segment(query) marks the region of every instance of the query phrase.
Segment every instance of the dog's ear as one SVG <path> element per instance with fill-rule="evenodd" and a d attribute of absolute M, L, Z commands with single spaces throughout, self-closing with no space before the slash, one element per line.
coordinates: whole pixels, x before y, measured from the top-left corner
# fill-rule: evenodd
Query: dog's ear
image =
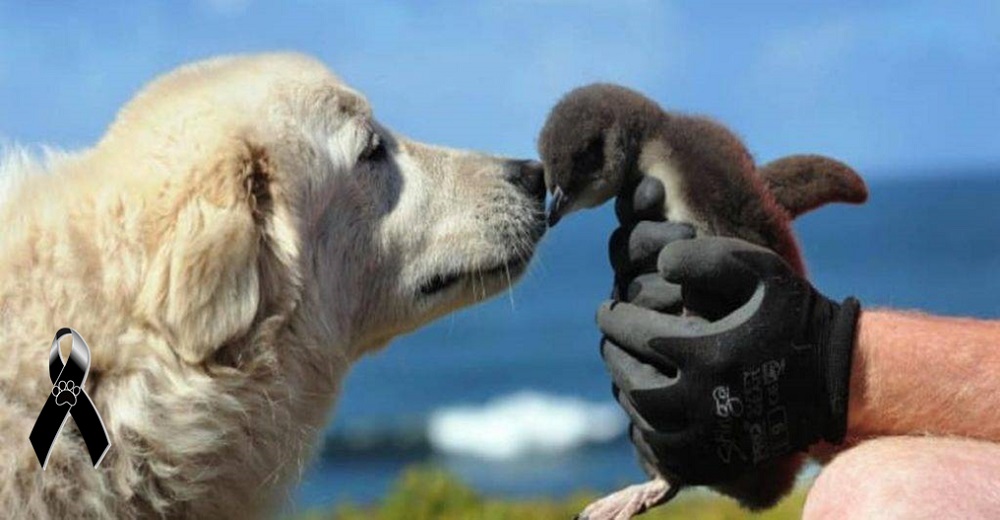
<path fill-rule="evenodd" d="M 865 202 L 868 196 L 867 188 L 861 177 L 849 166 L 834 159 L 818 155 L 792 155 L 771 162 L 758 169 L 758 173 L 779 205 L 785 209 L 792 218 L 831 202 L 842 202 L 858 204 Z"/>
<path fill-rule="evenodd" d="M 189 363 L 201 363 L 222 346 L 245 334 L 253 324 L 262 300 L 261 257 L 268 214 L 273 210 L 273 172 L 265 149 L 240 140 L 220 147 L 211 159 L 169 178 L 149 211 L 152 215 L 146 226 L 147 251 L 150 256 L 148 275 L 139 301 L 146 319 L 160 330 L 180 357 Z"/>

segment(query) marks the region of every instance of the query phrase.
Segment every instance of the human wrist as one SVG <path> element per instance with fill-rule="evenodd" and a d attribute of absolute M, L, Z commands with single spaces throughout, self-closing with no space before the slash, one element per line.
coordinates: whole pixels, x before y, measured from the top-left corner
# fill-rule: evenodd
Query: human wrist
<path fill-rule="evenodd" d="M 879 427 L 875 424 L 873 412 L 871 408 L 871 383 L 870 376 L 875 362 L 873 348 L 875 344 L 873 341 L 885 313 L 877 309 L 875 310 L 866 310 L 860 313 L 857 329 L 857 340 L 851 368 L 849 397 L 847 437 L 851 439 L 859 439 L 872 436 L 879 433 Z"/>

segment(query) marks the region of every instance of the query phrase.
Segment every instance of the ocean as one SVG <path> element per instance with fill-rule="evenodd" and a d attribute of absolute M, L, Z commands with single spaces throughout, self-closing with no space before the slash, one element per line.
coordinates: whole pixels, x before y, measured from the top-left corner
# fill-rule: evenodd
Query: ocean
<path fill-rule="evenodd" d="M 505 497 L 563 496 L 581 490 L 605 492 L 645 479 L 624 436 L 626 422 L 611 398 L 609 381 L 598 353 L 599 334 L 594 322 L 595 308 L 609 295 L 611 280 L 606 241 L 616 222 L 610 204 L 598 210 L 574 214 L 548 233 L 526 278 L 512 290 L 485 303 L 444 318 L 412 334 L 396 339 L 387 349 L 364 358 L 350 373 L 323 448 L 296 493 L 295 510 L 322 507 L 345 501 L 367 503 L 382 497 L 403 467 L 418 463 L 445 467 L 484 494 Z M 1000 187 L 1000 169 L 929 178 L 878 180 L 870 183 L 870 200 L 863 206 L 831 205 L 799 218 L 795 225 L 813 283 L 829 297 L 857 296 L 865 307 L 916 309 L 937 314 L 1000 318 Z"/>

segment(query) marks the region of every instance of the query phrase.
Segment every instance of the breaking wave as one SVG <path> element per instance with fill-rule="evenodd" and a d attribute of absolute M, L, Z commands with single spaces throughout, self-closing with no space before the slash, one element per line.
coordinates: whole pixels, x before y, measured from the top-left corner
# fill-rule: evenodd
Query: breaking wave
<path fill-rule="evenodd" d="M 533 455 L 563 453 L 589 445 L 610 442 L 624 435 L 627 424 L 624 416 L 615 405 L 589 402 L 578 398 L 524 391 L 498 398 L 479 406 L 455 406 L 439 409 L 432 414 L 428 423 L 428 436 L 431 447 L 440 452 L 492 459 L 512 459 Z"/>
<path fill-rule="evenodd" d="M 573 397 L 555 395 L 532 391 L 522 391 L 496 398 L 483 404 L 446 406 L 433 411 L 427 417 L 393 424 L 389 421 L 368 424 L 336 425 L 326 436 L 324 455 L 337 458 L 396 458 L 419 459 L 434 455 L 461 456 L 497 460 L 509 460 L 540 455 L 555 455 L 613 442 L 624 438 L 628 422 L 623 413 L 613 403 L 596 403 Z"/>

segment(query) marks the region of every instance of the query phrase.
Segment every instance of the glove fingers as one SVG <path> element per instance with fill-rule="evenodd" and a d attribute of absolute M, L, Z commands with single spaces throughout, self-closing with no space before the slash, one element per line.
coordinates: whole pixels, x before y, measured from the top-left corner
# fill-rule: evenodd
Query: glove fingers
<path fill-rule="evenodd" d="M 721 286 L 712 290 L 698 290 L 687 285 L 683 290 L 683 308 L 693 314 L 714 322 L 719 320 L 731 314 L 747 302 L 749 296 L 741 291 L 734 291 Z"/>
<path fill-rule="evenodd" d="M 696 235 L 694 228 L 688 224 L 679 223 L 642 221 L 633 226 L 626 226 L 620 227 L 613 232 L 609 241 L 609 259 L 616 274 L 626 277 L 642 272 L 651 272 L 656 269 L 657 257 L 664 246 L 675 241 L 692 238 Z"/>
<path fill-rule="evenodd" d="M 674 314 L 679 314 L 683 303 L 681 286 L 667 282 L 656 272 L 637 276 L 627 287 L 621 300 L 642 307 L 661 312 L 668 312 Z"/>
<path fill-rule="evenodd" d="M 639 389 L 648 388 L 668 387 L 676 380 L 656 368 L 637 359 L 608 338 L 603 338 L 601 346 L 601 354 L 615 386 L 628 392 L 632 392 Z M 671 366 L 668 372 L 676 373 L 676 367 Z"/>
<path fill-rule="evenodd" d="M 606 338 L 602 343 L 601 351 L 613 381 L 613 391 L 617 400 L 633 422 L 640 423 L 646 428 L 664 431 L 675 431 L 686 426 L 687 418 L 685 412 L 682 394 L 673 388 L 678 382 L 676 369 L 672 370 L 673 376 L 667 375 L 659 370 L 636 359 Z"/>
<path fill-rule="evenodd" d="M 620 223 L 624 224 L 636 222 L 643 220 L 660 221 L 665 220 L 663 208 L 665 197 L 665 190 L 663 184 L 657 179 L 647 176 L 643 176 L 634 188 L 623 190 L 616 199 L 615 204 L 616 215 Z"/>
<path fill-rule="evenodd" d="M 752 249 L 757 252 L 766 250 L 739 240 L 720 237 L 706 237 L 691 241 L 681 241 L 669 244 L 659 253 L 658 266 L 660 274 L 667 280 L 684 286 L 685 305 L 698 313 L 711 316 L 718 315 L 718 303 L 730 309 L 749 298 L 760 281 L 759 275 L 745 263 L 740 252 Z"/>
<path fill-rule="evenodd" d="M 653 365 L 657 370 L 669 372 L 681 365 L 651 346 L 650 342 L 655 338 L 661 344 L 663 339 L 687 339 L 714 333 L 715 331 L 711 324 L 702 319 L 694 317 L 681 317 L 661 313 L 626 303 L 606 301 L 598 310 L 597 321 L 602 332 L 614 343 L 641 361 Z"/>

